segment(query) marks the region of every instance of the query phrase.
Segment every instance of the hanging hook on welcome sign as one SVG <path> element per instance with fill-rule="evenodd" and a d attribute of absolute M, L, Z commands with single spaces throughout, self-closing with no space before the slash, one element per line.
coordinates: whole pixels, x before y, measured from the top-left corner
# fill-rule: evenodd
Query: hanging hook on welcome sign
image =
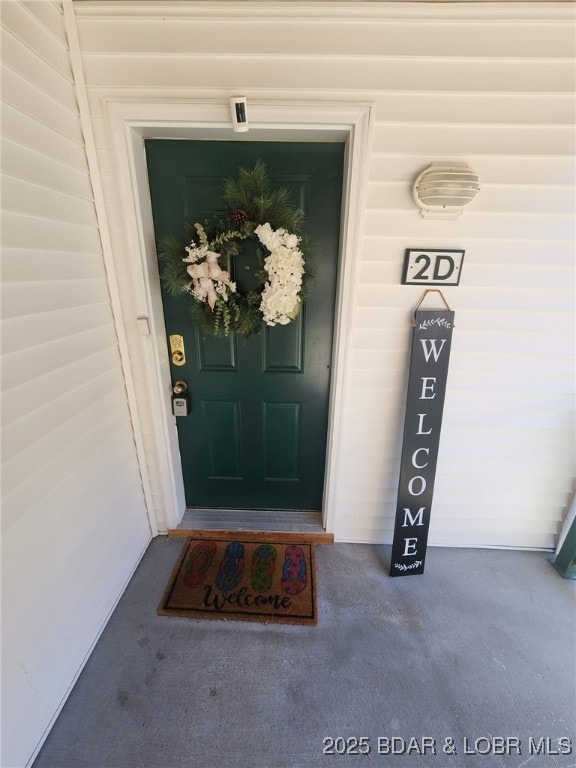
<path fill-rule="evenodd" d="M 412 327 L 416 327 L 416 313 L 426 298 L 427 294 L 432 293 L 438 293 L 440 296 L 445 306 L 448 311 L 452 311 L 445 297 L 440 289 L 426 289 L 422 295 L 419 301 L 414 310 L 412 323 Z"/>

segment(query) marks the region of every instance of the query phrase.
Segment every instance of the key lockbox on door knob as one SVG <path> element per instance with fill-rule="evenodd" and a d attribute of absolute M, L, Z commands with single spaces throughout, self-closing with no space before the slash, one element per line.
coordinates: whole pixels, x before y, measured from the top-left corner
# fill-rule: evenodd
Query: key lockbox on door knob
<path fill-rule="evenodd" d="M 173 385 L 172 390 L 173 391 L 172 398 L 172 408 L 174 416 L 187 416 L 190 411 L 190 396 L 188 392 L 188 386 L 186 382 L 178 379 Z"/>

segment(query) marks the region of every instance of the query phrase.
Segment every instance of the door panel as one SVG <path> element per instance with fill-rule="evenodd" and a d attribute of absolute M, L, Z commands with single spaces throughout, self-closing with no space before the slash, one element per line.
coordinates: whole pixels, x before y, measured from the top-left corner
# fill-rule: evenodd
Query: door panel
<path fill-rule="evenodd" d="M 236 401 L 219 401 L 203 400 L 201 404 L 203 415 L 203 423 L 209 459 L 208 472 L 209 478 L 213 480 L 243 480 L 243 473 L 241 428 L 240 413 L 240 403 Z"/>
<path fill-rule="evenodd" d="M 263 332 L 263 372 L 304 373 L 304 331 L 306 326 L 305 321 L 305 307 L 297 317 L 290 325 L 270 327 L 265 325 Z"/>
<path fill-rule="evenodd" d="M 285 481 L 299 482 L 301 478 L 299 457 L 300 453 L 301 417 L 301 403 L 275 402 L 264 402 L 263 407 L 263 438 L 265 454 L 264 463 L 265 471 L 264 476 L 266 481 L 280 482 Z M 280 434 L 282 439 L 277 439 Z"/>
<path fill-rule="evenodd" d="M 344 147 L 339 144 L 255 142 L 211 142 L 146 140 L 146 149 L 155 229 L 158 242 L 167 235 L 185 238 L 185 219 L 196 221 L 224 213 L 222 180 L 236 176 L 240 167 L 252 168 L 259 158 L 266 164 L 273 186 L 288 188 L 295 204 L 307 214 L 304 230 L 314 244 L 313 270 L 317 277 L 297 319 L 286 326 L 262 326 L 261 332 L 249 338 L 239 337 L 216 338 L 206 334 L 195 325 L 189 309 L 190 297 L 162 295 L 167 333 L 184 336 L 186 364 L 172 368 L 173 380 L 186 379 L 191 396 L 191 415 L 176 418 L 187 506 L 262 509 L 321 509 L 325 464 L 329 392 Z M 255 288 L 253 243 L 248 242 L 229 268 L 241 291 Z"/>
<path fill-rule="evenodd" d="M 196 347 L 198 351 L 198 370 L 205 373 L 220 371 L 237 372 L 238 368 L 238 361 L 236 336 L 232 334 L 227 337 L 214 338 L 203 335 L 201 329 L 196 326 L 195 331 Z"/>

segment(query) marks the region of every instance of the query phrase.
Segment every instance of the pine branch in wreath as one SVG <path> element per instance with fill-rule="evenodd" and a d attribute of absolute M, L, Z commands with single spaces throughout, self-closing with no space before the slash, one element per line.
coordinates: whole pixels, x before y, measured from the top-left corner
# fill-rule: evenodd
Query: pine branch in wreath
<path fill-rule="evenodd" d="M 260 332 L 262 320 L 262 316 L 259 308 L 260 302 L 260 295 L 257 293 L 251 293 L 246 296 L 247 301 L 239 306 L 239 312 L 236 323 L 236 332 L 243 336 L 247 337 Z"/>
<path fill-rule="evenodd" d="M 201 224 L 188 222 L 186 225 L 187 243 L 193 242 L 201 246 L 203 238 L 199 231 L 199 227 L 209 244 L 225 257 L 235 255 L 241 250 L 238 242 L 251 237 L 253 232 L 249 225 L 245 224 L 238 226 L 230 217 L 214 217 L 204 220 Z"/>
<path fill-rule="evenodd" d="M 269 181 L 265 165 L 259 160 L 252 171 L 240 167 L 237 179 L 227 179 L 224 183 L 224 188 L 223 192 L 225 201 L 229 209 L 233 211 L 238 210 L 244 210 L 250 220 L 256 220 L 254 206 L 254 199 L 263 196 L 267 196 L 269 192 Z"/>
<path fill-rule="evenodd" d="M 208 335 L 227 336 L 232 326 L 235 332 L 246 337 L 260 332 L 262 319 L 261 313 L 259 309 L 260 297 L 258 293 L 248 294 L 246 302 L 241 303 L 231 300 L 227 304 L 219 303 L 213 312 L 208 311 L 205 305 L 195 302 L 190 302 L 190 309 L 194 322 L 198 324 L 202 332 Z"/>
<path fill-rule="evenodd" d="M 274 229 L 283 228 L 291 232 L 300 233 L 304 219 L 304 214 L 299 209 L 295 208 L 289 191 L 285 189 L 271 190 L 270 183 L 265 165 L 260 159 L 252 170 L 240 169 L 238 179 L 227 179 L 224 184 L 224 199 L 233 216 L 240 211 L 247 217 L 248 221 L 256 224 L 267 221 Z"/>
<path fill-rule="evenodd" d="M 161 276 L 161 281 L 168 293 L 173 296 L 181 295 L 183 289 L 183 285 L 189 281 L 186 265 L 183 261 L 181 241 L 171 236 L 167 236 L 161 241 L 159 253 L 159 258 L 162 263 Z"/>

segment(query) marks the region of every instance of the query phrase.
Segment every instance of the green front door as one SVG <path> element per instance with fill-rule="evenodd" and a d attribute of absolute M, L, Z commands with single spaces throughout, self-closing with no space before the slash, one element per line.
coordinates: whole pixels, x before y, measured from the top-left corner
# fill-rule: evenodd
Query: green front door
<path fill-rule="evenodd" d="M 167 335 L 183 336 L 185 365 L 171 367 L 172 381 L 185 380 L 192 400 L 189 415 L 176 417 L 187 507 L 321 510 L 325 467 L 327 431 L 344 147 L 338 143 L 214 142 L 148 140 L 146 149 L 156 240 L 168 235 L 184 239 L 184 220 L 201 221 L 210 216 L 223 214 L 222 181 L 237 176 L 239 167 L 251 169 L 259 159 L 265 163 L 272 185 L 287 188 L 306 216 L 305 232 L 314 244 L 313 271 L 317 275 L 298 318 L 288 325 L 269 327 L 263 323 L 260 333 L 247 338 L 234 335 L 224 338 L 206 335 L 190 316 L 190 297 L 162 294 Z M 233 279 L 242 284 L 242 257 L 234 257 Z"/>

